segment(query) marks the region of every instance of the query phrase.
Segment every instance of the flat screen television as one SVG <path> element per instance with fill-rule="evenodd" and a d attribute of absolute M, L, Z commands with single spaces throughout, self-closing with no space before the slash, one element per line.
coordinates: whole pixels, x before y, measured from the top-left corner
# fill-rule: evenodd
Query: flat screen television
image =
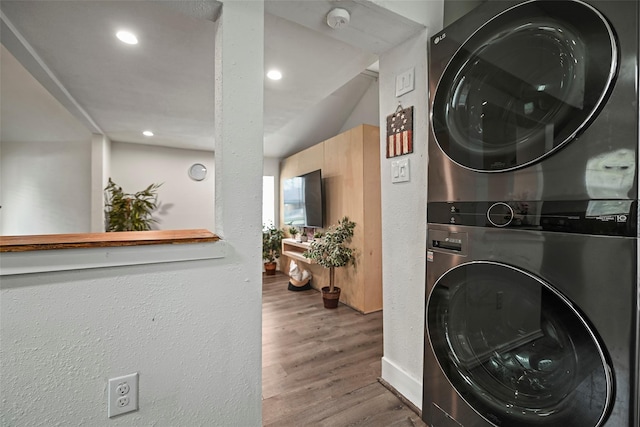
<path fill-rule="evenodd" d="M 287 225 L 294 225 L 300 227 L 305 227 L 322 228 L 324 225 L 324 196 L 321 170 L 316 170 L 305 174 L 287 179 L 283 182 L 284 222 Z"/>

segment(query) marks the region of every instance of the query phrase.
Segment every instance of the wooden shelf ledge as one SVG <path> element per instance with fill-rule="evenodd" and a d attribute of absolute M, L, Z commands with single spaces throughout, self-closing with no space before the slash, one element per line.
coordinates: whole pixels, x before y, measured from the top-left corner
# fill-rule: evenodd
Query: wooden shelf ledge
<path fill-rule="evenodd" d="M 102 233 L 57 234 L 43 235 L 7 236 L 0 236 L 0 252 L 18 252 L 63 249 L 134 246 L 147 245 L 180 244 L 212 242 L 220 240 L 218 236 L 205 229 L 190 229 L 188 230 L 162 230 Z"/>
<path fill-rule="evenodd" d="M 282 255 L 286 256 L 295 260 L 309 264 L 316 264 L 316 261 L 305 257 L 302 255 L 306 250 L 310 248 L 310 242 L 299 242 L 294 239 L 288 238 L 282 239 Z"/>

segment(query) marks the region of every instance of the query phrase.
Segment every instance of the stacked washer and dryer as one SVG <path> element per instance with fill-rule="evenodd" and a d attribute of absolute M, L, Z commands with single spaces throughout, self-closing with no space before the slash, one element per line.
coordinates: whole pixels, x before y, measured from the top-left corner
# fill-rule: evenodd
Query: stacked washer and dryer
<path fill-rule="evenodd" d="M 638 165 L 639 123 L 638 96 L 639 1 L 564 0 L 488 1 L 432 38 L 429 63 L 431 118 L 428 183 L 428 238 L 425 330 L 423 420 L 432 427 L 476 427 L 499 426 L 524 427 L 639 427 L 639 396 Z"/>

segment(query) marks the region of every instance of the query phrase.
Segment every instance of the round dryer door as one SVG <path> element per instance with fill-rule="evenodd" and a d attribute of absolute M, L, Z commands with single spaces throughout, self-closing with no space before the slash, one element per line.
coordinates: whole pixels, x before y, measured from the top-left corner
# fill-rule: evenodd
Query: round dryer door
<path fill-rule="evenodd" d="M 486 23 L 461 46 L 447 66 L 437 85 L 432 107 L 432 126 L 437 143 L 448 157 L 463 167 L 479 172 L 500 172 L 526 166 L 549 155 L 574 138 L 595 116 L 607 96 L 617 69 L 617 46 L 612 30 L 606 19 L 593 7 L 579 1 L 529 1 L 509 9 Z"/>
<path fill-rule="evenodd" d="M 612 380 L 604 352 L 588 323 L 569 301 L 540 279 L 526 272 L 504 264 L 489 262 L 470 262 L 451 269 L 437 281 L 429 297 L 427 308 L 427 329 L 432 348 L 442 370 L 458 393 L 474 410 L 488 421 L 503 427 L 552 427 L 596 427 L 602 424 L 611 400 Z"/>

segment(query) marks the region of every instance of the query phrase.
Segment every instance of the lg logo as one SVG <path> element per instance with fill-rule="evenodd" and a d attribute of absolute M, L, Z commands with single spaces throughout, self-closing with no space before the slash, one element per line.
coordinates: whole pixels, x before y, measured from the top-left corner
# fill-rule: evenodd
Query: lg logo
<path fill-rule="evenodd" d="M 438 36 L 434 39 L 434 44 L 438 44 L 438 43 L 446 38 L 446 33 L 444 33 Z"/>

